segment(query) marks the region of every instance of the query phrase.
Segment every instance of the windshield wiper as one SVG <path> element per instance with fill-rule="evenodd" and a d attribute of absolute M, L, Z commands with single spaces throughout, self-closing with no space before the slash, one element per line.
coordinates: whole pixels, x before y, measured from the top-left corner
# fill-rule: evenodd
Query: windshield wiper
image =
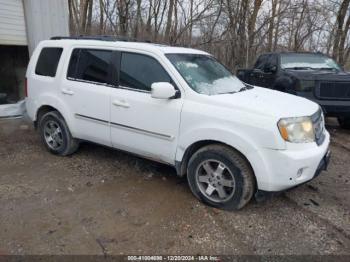
<path fill-rule="evenodd" d="M 321 68 L 316 68 L 314 69 L 321 70 L 336 71 L 340 71 L 338 69 L 329 67 L 325 67 Z"/>
<path fill-rule="evenodd" d="M 240 91 L 233 91 L 229 92 L 219 93 L 217 94 L 233 94 L 238 92 Z"/>
<path fill-rule="evenodd" d="M 319 68 L 311 67 L 289 67 L 284 69 L 302 70 L 324 70 L 335 71 L 339 71 L 338 69 L 329 67 L 323 67 Z"/>
<path fill-rule="evenodd" d="M 239 89 L 238 92 L 244 91 L 247 90 L 255 88 L 254 87 L 254 86 L 247 84 L 245 84 L 245 86 Z"/>
<path fill-rule="evenodd" d="M 237 91 L 233 91 L 221 93 L 217 93 L 220 94 L 232 94 L 247 90 L 255 88 L 254 87 L 254 86 L 246 84 L 244 85 L 246 86 L 244 86 Z"/>
<path fill-rule="evenodd" d="M 288 68 L 283 68 L 286 69 L 301 70 L 311 69 L 315 69 L 311 67 L 286 67 Z"/>

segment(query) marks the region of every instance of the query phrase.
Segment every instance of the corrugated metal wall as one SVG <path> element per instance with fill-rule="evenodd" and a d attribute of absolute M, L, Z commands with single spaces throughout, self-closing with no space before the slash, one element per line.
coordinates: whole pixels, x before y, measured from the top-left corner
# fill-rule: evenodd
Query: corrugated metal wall
<path fill-rule="evenodd" d="M 27 45 L 27 41 L 24 12 L 22 0 L 0 0 L 0 45 Z"/>
<path fill-rule="evenodd" d="M 27 25 L 27 29 L 29 52 L 31 54 L 37 44 L 42 40 L 48 39 L 53 36 L 69 36 L 69 19 L 68 4 L 68 0 L 23 0 L 24 4 L 25 13 L 25 17 Z"/>

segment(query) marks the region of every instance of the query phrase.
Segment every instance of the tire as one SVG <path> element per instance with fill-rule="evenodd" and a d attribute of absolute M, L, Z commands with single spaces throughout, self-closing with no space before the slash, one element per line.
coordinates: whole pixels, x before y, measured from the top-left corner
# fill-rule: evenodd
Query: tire
<path fill-rule="evenodd" d="M 227 146 L 217 144 L 213 144 L 199 149 L 190 159 L 188 164 L 187 177 L 189 185 L 193 194 L 200 200 L 210 206 L 227 210 L 238 210 L 245 206 L 251 199 L 253 195 L 255 187 L 255 180 L 253 172 L 247 160 L 237 151 Z"/>
<path fill-rule="evenodd" d="M 348 129 L 350 129 L 350 117 L 338 117 L 338 121 L 341 128 Z"/>
<path fill-rule="evenodd" d="M 65 156 L 72 154 L 78 149 L 79 145 L 78 140 L 73 138 L 65 121 L 61 115 L 56 111 L 51 111 L 46 113 L 40 117 L 39 122 L 39 126 L 38 130 L 42 141 L 46 147 L 48 151 L 56 155 Z"/>

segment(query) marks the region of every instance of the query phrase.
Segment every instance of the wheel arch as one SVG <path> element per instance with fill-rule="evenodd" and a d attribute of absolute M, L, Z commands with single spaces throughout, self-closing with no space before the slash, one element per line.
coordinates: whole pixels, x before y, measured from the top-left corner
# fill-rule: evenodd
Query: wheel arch
<path fill-rule="evenodd" d="M 41 105 L 36 112 L 35 117 L 34 125 L 36 129 L 38 126 L 38 122 L 41 117 L 45 114 L 52 111 L 56 111 L 62 115 L 56 108 L 50 105 Z"/>
<path fill-rule="evenodd" d="M 73 136 L 74 137 L 76 137 L 75 127 L 74 122 L 71 118 L 69 113 L 65 106 L 57 103 L 56 104 L 48 103 L 44 103 L 39 106 L 35 112 L 35 114 L 34 125 L 36 129 L 38 126 L 38 122 L 41 116 L 48 112 L 53 111 L 57 111 L 65 121 L 69 129 Z"/>
<path fill-rule="evenodd" d="M 182 177 L 187 173 L 187 169 L 189 161 L 192 155 L 200 149 L 206 146 L 216 144 L 225 146 L 235 151 L 240 154 L 240 155 L 248 164 L 252 170 L 254 176 L 255 184 L 257 183 L 255 174 L 254 169 L 251 162 L 249 160 L 241 151 L 234 147 L 224 142 L 217 140 L 209 139 L 207 140 L 203 140 L 197 141 L 188 146 L 184 152 L 183 156 L 181 160 L 182 161 L 176 161 L 175 165 L 176 171 L 178 176 Z"/>
<path fill-rule="evenodd" d="M 187 164 L 192 154 L 201 147 L 211 144 L 222 144 L 236 151 L 246 159 L 252 169 L 256 183 L 258 189 L 261 185 L 269 182 L 269 165 L 265 158 L 265 149 L 269 148 L 271 147 L 258 137 L 251 137 L 249 132 L 244 133 L 237 130 L 224 128 L 216 126 L 218 127 L 205 127 L 192 129 L 182 134 L 179 139 L 175 159 L 175 166 L 178 176 L 184 176 L 187 172 Z"/>
<path fill-rule="evenodd" d="M 54 110 L 58 112 L 66 122 L 74 138 L 77 136 L 73 116 L 70 109 L 65 101 L 59 97 L 53 94 L 45 93 L 36 99 L 30 102 L 27 106 L 30 112 L 30 116 L 35 125 L 38 125 L 38 118 L 44 113 Z"/>

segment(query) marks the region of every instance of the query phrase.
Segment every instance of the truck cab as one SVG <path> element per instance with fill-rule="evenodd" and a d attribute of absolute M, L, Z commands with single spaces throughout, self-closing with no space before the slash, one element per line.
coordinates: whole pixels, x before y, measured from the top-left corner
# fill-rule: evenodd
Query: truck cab
<path fill-rule="evenodd" d="M 350 128 L 350 73 L 345 72 L 341 66 L 336 63 L 333 59 L 321 53 L 299 52 L 279 52 L 260 55 L 252 69 L 240 69 L 237 73 L 238 78 L 244 82 L 253 85 L 285 92 L 307 98 L 319 104 L 326 116 L 337 117 L 342 128 Z"/>

